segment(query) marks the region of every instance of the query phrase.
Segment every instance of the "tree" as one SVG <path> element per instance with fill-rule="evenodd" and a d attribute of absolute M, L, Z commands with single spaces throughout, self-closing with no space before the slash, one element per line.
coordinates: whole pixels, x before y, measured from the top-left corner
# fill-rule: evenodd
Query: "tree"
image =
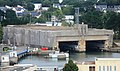
<path fill-rule="evenodd" d="M 37 19 L 36 20 L 35 22 L 41 23 L 45 23 L 47 19 L 42 15 L 42 16 Z"/>
<path fill-rule="evenodd" d="M 63 71 L 78 71 L 78 68 L 76 64 L 72 62 L 74 61 L 70 60 L 69 60 L 67 64 L 65 64 L 65 68 L 64 66 Z"/>
<path fill-rule="evenodd" d="M 3 20 L 2 24 L 3 26 L 10 25 L 17 25 L 19 21 L 16 15 L 15 11 L 14 11 L 10 9 L 8 9 L 7 11 L 6 9 L 5 18 L 7 18 Z"/>
<path fill-rule="evenodd" d="M 62 10 L 63 14 L 68 15 L 73 15 L 74 13 L 74 9 L 71 5 L 70 7 L 62 7 Z"/>
<path fill-rule="evenodd" d="M 51 4 L 50 0 L 43 0 L 42 2 L 43 6 L 50 6 Z"/>
<path fill-rule="evenodd" d="M 34 9 L 34 5 L 32 3 L 28 3 L 25 8 L 29 11 L 33 11 Z"/>
<path fill-rule="evenodd" d="M 53 12 L 53 15 L 57 17 L 59 21 L 60 20 L 63 18 L 64 18 L 63 12 L 61 10 L 57 9 L 57 10 Z"/>
<path fill-rule="evenodd" d="M 85 13 L 80 17 L 82 17 L 82 21 L 86 23 L 91 27 L 97 28 L 101 28 L 102 26 L 101 27 L 102 23 L 101 18 L 103 13 L 98 11 L 90 11 Z"/>

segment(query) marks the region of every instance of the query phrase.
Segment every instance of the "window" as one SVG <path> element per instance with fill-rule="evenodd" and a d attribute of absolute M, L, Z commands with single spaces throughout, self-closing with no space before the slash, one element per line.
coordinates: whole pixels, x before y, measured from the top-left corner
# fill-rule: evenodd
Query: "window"
<path fill-rule="evenodd" d="M 110 66 L 110 71 L 112 71 L 112 66 Z"/>
<path fill-rule="evenodd" d="M 114 71 L 116 71 L 116 66 L 114 66 Z"/>
<path fill-rule="evenodd" d="M 99 66 L 99 71 L 101 71 L 101 66 Z"/>
<path fill-rule="evenodd" d="M 103 66 L 103 71 L 105 71 L 105 66 Z"/>
<path fill-rule="evenodd" d="M 109 71 L 109 66 L 107 66 L 107 71 Z"/>
<path fill-rule="evenodd" d="M 89 71 L 95 71 L 95 66 L 90 66 L 89 69 Z"/>

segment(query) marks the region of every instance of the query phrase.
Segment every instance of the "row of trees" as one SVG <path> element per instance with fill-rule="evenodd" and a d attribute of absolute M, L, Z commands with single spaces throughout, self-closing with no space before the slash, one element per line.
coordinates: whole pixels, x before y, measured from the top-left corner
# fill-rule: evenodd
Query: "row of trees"
<path fill-rule="evenodd" d="M 60 1 L 58 0 L 0 0 L 0 6 L 6 6 L 4 5 L 15 6 L 20 5 L 25 6 L 30 3 L 41 3 L 45 6 L 49 6 L 54 3 L 58 3 Z"/>
<path fill-rule="evenodd" d="M 22 17 L 19 17 L 19 19 L 16 15 L 15 11 L 14 11 L 10 9 L 6 10 L 5 14 L 4 12 L 0 10 L 0 21 L 2 26 L 11 25 L 20 25 L 25 24 L 29 22 L 30 18 L 29 16 L 31 16 L 29 14 Z"/>
<path fill-rule="evenodd" d="M 86 0 L 87 1 L 95 3 L 104 4 L 120 4 L 120 0 Z M 84 2 L 85 0 L 73 0 L 75 1 L 71 0 L 64 0 L 63 3 L 64 4 L 68 4 L 72 5 L 70 4 L 74 5 L 75 3 Z"/>

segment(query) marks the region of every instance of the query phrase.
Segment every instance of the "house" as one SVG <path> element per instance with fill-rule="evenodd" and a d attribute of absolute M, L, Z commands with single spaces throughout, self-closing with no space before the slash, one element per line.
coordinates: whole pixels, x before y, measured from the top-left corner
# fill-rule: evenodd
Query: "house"
<path fill-rule="evenodd" d="M 73 19 L 74 21 L 74 15 L 65 15 L 65 18 L 64 18 L 67 23 L 72 23 L 73 24 L 74 23 Z"/>
<path fill-rule="evenodd" d="M 16 7 L 12 7 L 12 10 L 16 12 L 17 13 L 23 13 L 26 9 L 19 5 Z"/>
<path fill-rule="evenodd" d="M 34 11 L 29 13 L 32 15 L 30 16 L 38 18 L 42 15 L 40 14 L 42 13 Z"/>
<path fill-rule="evenodd" d="M 61 10 L 61 5 L 59 4 L 53 4 L 53 8 L 57 8 Z"/>
<path fill-rule="evenodd" d="M 34 8 L 35 12 L 36 10 L 40 10 L 42 8 L 42 4 L 40 3 L 34 3 L 33 6 L 34 4 Z"/>
<path fill-rule="evenodd" d="M 16 6 L 18 7 L 11 7 L 6 5 L 5 7 L 0 7 L 0 10 L 4 12 L 5 14 L 6 12 L 6 10 L 10 9 L 14 11 L 15 11 L 16 15 L 19 17 L 24 15 L 27 14 L 26 9 L 23 7 L 19 5 Z"/>
<path fill-rule="evenodd" d="M 120 58 L 96 58 L 95 61 L 83 62 L 76 62 L 77 65 L 79 69 L 78 71 L 119 71 L 120 69 Z"/>
<path fill-rule="evenodd" d="M 4 12 L 5 13 L 8 8 L 6 7 L 0 7 L 0 10 Z"/>
<path fill-rule="evenodd" d="M 12 10 L 15 11 L 16 15 L 19 17 L 24 16 L 22 15 L 29 14 L 27 13 L 25 8 L 19 5 L 16 6 L 18 7 L 12 7 Z"/>
<path fill-rule="evenodd" d="M 42 11 L 48 11 L 49 7 L 42 7 Z"/>
<path fill-rule="evenodd" d="M 102 12 L 111 11 L 118 12 L 119 14 L 120 10 L 120 5 L 116 5 L 104 4 L 95 4 L 94 7 L 95 9 Z"/>

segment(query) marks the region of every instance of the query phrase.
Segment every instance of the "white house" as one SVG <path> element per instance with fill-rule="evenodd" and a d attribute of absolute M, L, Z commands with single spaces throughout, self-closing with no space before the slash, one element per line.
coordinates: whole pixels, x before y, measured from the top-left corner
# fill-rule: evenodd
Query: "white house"
<path fill-rule="evenodd" d="M 25 8 L 19 5 L 16 6 L 18 7 L 12 7 L 12 10 L 15 11 L 15 12 L 18 17 L 23 16 L 26 10 Z"/>
<path fill-rule="evenodd" d="M 73 20 L 74 19 L 74 15 L 65 15 L 65 20 Z"/>
<path fill-rule="evenodd" d="M 49 8 L 50 7 L 42 7 L 42 11 L 47 11 Z"/>
<path fill-rule="evenodd" d="M 26 9 L 19 5 L 16 7 L 14 7 L 11 9 L 17 13 L 23 13 Z"/>
<path fill-rule="evenodd" d="M 57 8 L 61 10 L 61 5 L 59 4 L 53 4 L 53 8 Z"/>
<path fill-rule="evenodd" d="M 34 10 L 40 10 L 42 8 L 42 4 L 40 3 L 34 3 Z"/>
<path fill-rule="evenodd" d="M 74 15 L 65 15 L 65 21 L 69 23 L 74 23 L 74 20 L 73 22 L 74 18 Z"/>

